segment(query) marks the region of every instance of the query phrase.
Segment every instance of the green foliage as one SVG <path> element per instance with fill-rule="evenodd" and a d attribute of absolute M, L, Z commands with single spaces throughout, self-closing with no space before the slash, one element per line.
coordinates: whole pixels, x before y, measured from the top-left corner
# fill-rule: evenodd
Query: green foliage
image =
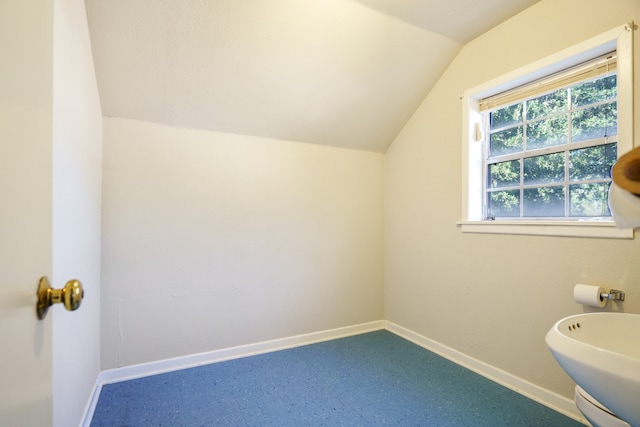
<path fill-rule="evenodd" d="M 570 207 L 570 216 L 580 217 L 611 216 L 607 200 L 610 183 L 590 183 L 588 184 L 575 184 L 570 186 L 570 196 L 571 200 Z"/>
<path fill-rule="evenodd" d="M 513 125 L 517 123 L 521 123 L 523 119 L 523 104 L 521 103 L 516 104 L 499 109 L 491 113 L 490 120 L 490 129 L 493 130 Z"/>
<path fill-rule="evenodd" d="M 520 213 L 519 207 L 520 203 L 519 194 L 519 190 L 506 190 L 502 191 L 499 191 L 488 193 L 488 198 L 489 214 L 494 217 L 518 217 Z"/>
<path fill-rule="evenodd" d="M 538 149 L 544 147 L 565 144 L 568 142 L 568 115 L 562 115 L 562 116 L 535 121 L 527 124 L 527 140 L 526 145 L 528 150 Z"/>
<path fill-rule="evenodd" d="M 569 180 L 574 181 L 600 179 L 611 178 L 611 169 L 617 158 L 617 144 L 612 144 L 602 145 L 570 151 L 569 156 Z"/>
<path fill-rule="evenodd" d="M 601 144 L 582 149 L 571 149 L 570 144 L 617 135 L 617 79 L 615 75 L 582 83 L 493 111 L 490 115 L 489 158 L 522 153 L 521 158 L 488 164 L 487 202 L 489 215 L 497 217 L 519 217 L 522 203 L 522 215 L 526 217 L 601 216 L 610 214 L 606 200 L 611 178 L 610 171 L 617 157 L 617 144 L 605 141 Z M 567 150 L 541 155 L 528 155 L 528 151 L 568 144 Z M 569 212 L 565 212 L 565 205 L 569 206 Z M 569 204 L 564 202 L 569 196 Z"/>
<path fill-rule="evenodd" d="M 564 182 L 565 174 L 565 157 L 564 153 L 556 153 L 547 155 L 525 158 L 524 161 L 524 184 L 529 185 L 551 183 Z"/>
<path fill-rule="evenodd" d="M 518 126 L 516 127 L 510 128 L 496 132 L 491 134 L 490 139 L 490 156 L 493 157 L 509 154 L 522 151 L 524 147 L 523 142 L 523 126 Z"/>
<path fill-rule="evenodd" d="M 524 198 L 524 216 L 533 217 L 550 217 L 564 216 L 564 203 L 565 197 L 564 186 L 553 186 L 547 187 L 528 188 L 523 190 Z"/>
<path fill-rule="evenodd" d="M 611 75 L 613 76 L 606 77 L 592 81 L 586 82 L 571 88 L 571 98 L 574 108 L 608 100 L 615 99 L 617 95 L 617 75 Z"/>
<path fill-rule="evenodd" d="M 526 114 L 527 120 L 532 120 L 543 117 L 549 116 L 556 113 L 566 111 L 568 108 L 568 90 L 564 89 L 527 101 L 526 104 Z"/>
<path fill-rule="evenodd" d="M 575 142 L 615 135 L 617 134 L 617 103 L 613 102 L 579 110 L 573 113 L 572 118 L 572 141 Z"/>
<path fill-rule="evenodd" d="M 490 181 L 489 186 L 492 188 L 497 188 L 509 186 L 518 186 L 520 182 L 520 160 L 514 160 L 516 161 L 503 162 L 490 165 L 490 173 L 489 171 Z"/>

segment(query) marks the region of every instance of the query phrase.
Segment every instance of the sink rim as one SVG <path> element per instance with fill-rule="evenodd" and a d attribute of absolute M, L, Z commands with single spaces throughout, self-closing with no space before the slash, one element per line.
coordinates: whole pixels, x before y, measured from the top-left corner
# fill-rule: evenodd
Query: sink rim
<path fill-rule="evenodd" d="M 612 357 L 621 358 L 620 363 L 626 366 L 630 364 L 640 364 L 640 357 L 635 357 L 622 352 L 600 347 L 587 341 L 581 340 L 568 334 L 561 326 L 566 323 L 570 323 L 582 318 L 605 317 L 619 317 L 634 318 L 640 324 L 640 315 L 631 313 L 621 313 L 604 312 L 600 313 L 584 313 L 571 315 L 561 319 L 556 322 L 546 335 L 545 340 L 549 349 L 562 354 L 570 358 L 574 351 L 580 350 L 588 352 L 581 354 L 587 359 L 591 359 L 600 356 L 609 355 Z M 640 370 L 636 370 L 632 369 L 631 372 L 626 372 L 625 376 L 636 377 L 640 382 Z M 570 348 L 558 348 L 558 345 L 563 345 Z M 590 360 L 582 360 L 580 361 L 587 364 Z M 595 366 L 601 369 L 605 367 Z M 621 368 L 618 364 L 616 368 Z M 551 345 L 556 343 L 556 346 Z"/>
<path fill-rule="evenodd" d="M 640 327 L 640 315 L 632 313 L 606 312 L 599 312 L 595 313 L 584 313 L 568 316 L 556 322 L 546 335 L 545 339 L 549 348 L 553 348 L 550 344 L 549 340 L 555 341 L 556 335 L 551 333 L 555 331 L 561 336 L 557 339 L 567 339 L 571 345 L 585 346 L 595 351 L 613 355 L 620 357 L 633 363 L 640 363 L 640 358 L 615 349 L 611 349 L 604 347 L 600 347 L 586 340 L 582 340 L 566 332 L 566 329 L 560 326 L 568 323 L 572 323 L 582 318 L 604 317 L 613 318 L 634 318 Z M 556 348 L 555 351 L 562 351 Z M 640 340 L 638 344 L 640 347 Z M 640 378 L 640 371 L 638 375 Z"/>
<path fill-rule="evenodd" d="M 613 411 L 617 416 L 633 425 L 640 424 L 640 412 L 637 408 L 637 398 L 640 388 L 640 356 L 634 352 L 632 356 L 622 352 L 600 347 L 584 340 L 578 339 L 567 330 L 567 325 L 571 323 L 587 321 L 587 318 L 596 319 L 600 317 L 617 318 L 621 325 L 628 330 L 628 326 L 632 326 L 634 331 L 640 328 L 640 315 L 631 313 L 606 312 L 585 313 L 568 316 L 556 322 L 546 335 L 545 340 L 553 356 L 561 367 L 576 383 L 599 402 Z M 640 345 L 632 332 L 628 339 Z M 616 339 L 627 339 L 624 335 L 618 334 Z M 622 319 L 633 319 L 633 323 Z M 581 334 L 582 338 L 588 338 Z"/>

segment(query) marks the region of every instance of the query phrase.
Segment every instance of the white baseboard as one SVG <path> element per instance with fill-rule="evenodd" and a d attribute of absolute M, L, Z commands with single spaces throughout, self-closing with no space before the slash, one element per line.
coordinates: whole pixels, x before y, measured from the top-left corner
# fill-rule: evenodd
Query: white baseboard
<path fill-rule="evenodd" d="M 204 365 L 261 354 L 325 341 L 385 329 L 474 372 L 586 425 L 586 421 L 575 405 L 573 401 L 471 357 L 449 347 L 388 321 L 381 320 L 357 325 L 262 342 L 140 364 L 107 370 L 100 372 L 83 416 L 82 427 L 89 427 L 103 385 L 128 380 Z"/>
<path fill-rule="evenodd" d="M 514 375 L 469 356 L 438 342 L 425 337 L 386 320 L 385 329 L 447 359 L 484 377 L 508 388 L 524 396 L 583 424 L 589 425 L 575 405 L 574 401 L 538 386 Z"/>
<path fill-rule="evenodd" d="M 102 382 L 100 379 L 100 373 L 97 378 L 86 406 L 82 417 L 80 427 L 90 427 L 91 422 L 102 388 Z"/>
<path fill-rule="evenodd" d="M 99 373 L 92 395 L 89 400 L 83 419 L 82 426 L 89 427 L 103 385 L 128 380 L 214 363 L 297 347 L 360 334 L 373 331 L 385 329 L 385 321 L 381 320 L 351 326 L 300 335 L 223 349 L 145 363 L 118 368 L 105 370 Z"/>

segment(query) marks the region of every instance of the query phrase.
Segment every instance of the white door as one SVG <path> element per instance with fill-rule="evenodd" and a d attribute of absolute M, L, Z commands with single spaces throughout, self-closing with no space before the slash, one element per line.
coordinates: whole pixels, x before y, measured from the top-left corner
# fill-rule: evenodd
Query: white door
<path fill-rule="evenodd" d="M 39 278 L 44 275 L 51 276 L 52 256 L 52 117 L 53 2 L 37 0 L 0 0 L 0 293 L 0 426 L 50 426 L 52 418 L 52 328 L 50 315 L 43 321 L 38 320 L 35 313 L 35 294 Z"/>

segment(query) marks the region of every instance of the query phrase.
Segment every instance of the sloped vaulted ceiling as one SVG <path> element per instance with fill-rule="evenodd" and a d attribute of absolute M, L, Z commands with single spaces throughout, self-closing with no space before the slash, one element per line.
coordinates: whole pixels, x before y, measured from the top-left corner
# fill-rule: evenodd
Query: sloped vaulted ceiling
<path fill-rule="evenodd" d="M 86 0 L 96 73 L 104 115 L 148 121 L 175 126 L 234 133 L 384 152 L 405 123 L 463 45 L 471 39 L 531 5 L 538 0 Z"/>

